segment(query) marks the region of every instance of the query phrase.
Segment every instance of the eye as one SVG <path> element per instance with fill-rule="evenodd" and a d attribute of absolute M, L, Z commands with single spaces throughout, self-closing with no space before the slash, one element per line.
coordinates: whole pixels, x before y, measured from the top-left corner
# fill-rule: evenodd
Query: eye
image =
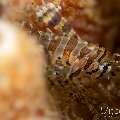
<path fill-rule="evenodd" d="M 99 64 L 99 68 L 101 72 L 106 73 L 107 71 L 107 73 L 111 71 L 111 68 L 110 63 L 104 63 L 100 65 Z"/>

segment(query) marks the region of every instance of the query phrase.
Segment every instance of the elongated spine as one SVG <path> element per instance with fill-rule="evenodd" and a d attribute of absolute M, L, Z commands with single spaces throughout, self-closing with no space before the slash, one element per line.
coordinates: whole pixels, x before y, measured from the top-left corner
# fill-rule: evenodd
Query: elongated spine
<path fill-rule="evenodd" d="M 48 43 L 49 43 L 48 47 L 48 51 L 50 51 L 52 55 L 52 60 L 54 65 L 57 59 L 60 59 L 62 62 L 64 66 L 67 62 L 70 66 L 70 69 L 69 74 L 71 74 L 77 71 L 78 70 L 85 70 L 88 74 L 92 74 L 95 73 L 95 76 L 98 77 L 106 73 L 110 72 L 110 71 L 112 67 L 111 60 L 112 62 L 113 57 L 111 53 L 103 48 L 102 48 L 97 45 L 89 43 L 84 40 L 82 40 L 78 34 L 72 28 L 67 20 L 63 17 L 61 17 L 60 10 L 61 12 L 61 7 L 52 3 L 46 3 L 46 5 L 40 6 L 36 11 L 36 15 L 40 21 L 46 24 L 48 30 L 51 31 L 52 35 L 52 37 Z M 54 31 L 56 31 L 60 34 L 54 34 Z M 51 36 L 51 34 L 49 34 L 49 39 Z"/>

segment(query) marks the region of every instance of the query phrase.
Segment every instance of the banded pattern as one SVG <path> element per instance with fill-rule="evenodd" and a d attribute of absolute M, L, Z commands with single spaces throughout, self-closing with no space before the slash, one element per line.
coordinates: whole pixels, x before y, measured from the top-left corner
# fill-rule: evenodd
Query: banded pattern
<path fill-rule="evenodd" d="M 95 72 L 96 77 L 98 77 L 103 74 L 109 72 L 111 69 L 111 62 L 112 56 L 110 52 L 105 50 L 105 49 L 93 44 L 90 44 L 85 41 L 81 40 L 79 36 L 76 36 L 76 34 L 71 33 L 72 31 L 68 34 L 64 34 L 63 36 L 57 36 L 53 35 L 49 45 L 48 46 L 47 50 L 51 53 L 52 63 L 55 64 L 57 60 L 61 60 L 62 64 L 65 66 L 69 64 L 70 68 L 70 72 L 68 73 L 69 75 L 79 70 L 84 70 L 88 73 L 90 74 L 94 74 Z M 46 35 L 43 31 L 42 34 L 42 35 Z M 46 43 L 48 42 L 46 41 L 45 41 Z"/>
<path fill-rule="evenodd" d="M 79 70 L 84 70 L 86 73 L 95 75 L 95 77 L 99 77 L 105 73 L 111 72 L 110 71 L 112 67 L 112 62 L 113 57 L 109 51 L 107 51 L 103 48 L 93 44 L 87 42 L 81 39 L 78 35 L 70 25 L 65 18 L 60 16 L 60 12 L 61 8 L 58 4 L 48 3 L 45 4 L 47 5 L 40 6 L 40 7 L 36 9 L 36 15 L 39 20 L 47 25 L 47 31 L 49 31 L 49 39 L 46 39 L 45 43 L 46 42 L 48 47 L 48 51 L 50 51 L 52 58 L 53 65 L 58 59 L 61 60 L 63 65 L 69 64 L 70 68 L 69 75 Z M 41 31 L 45 38 L 46 38 L 46 33 L 48 32 L 43 32 Z M 59 32 L 59 34 L 54 34 L 54 30 Z"/>

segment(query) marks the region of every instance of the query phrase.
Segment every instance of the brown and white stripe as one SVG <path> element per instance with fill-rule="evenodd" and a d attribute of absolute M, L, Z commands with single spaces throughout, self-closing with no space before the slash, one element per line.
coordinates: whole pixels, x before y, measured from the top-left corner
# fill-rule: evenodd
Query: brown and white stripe
<path fill-rule="evenodd" d="M 68 63 L 69 63 L 70 67 L 70 74 L 75 72 L 80 69 L 80 70 L 84 70 L 88 73 L 90 74 L 95 73 L 99 73 L 98 77 L 101 73 L 106 73 L 106 72 L 111 65 L 109 64 L 111 61 L 112 55 L 107 51 L 103 48 L 102 48 L 97 45 L 91 44 L 81 39 L 76 32 L 72 29 L 70 25 L 64 17 L 61 17 L 59 13 L 61 9 L 61 8 L 58 4 L 57 6 L 52 3 L 47 3 L 47 5 L 40 8 L 39 7 L 39 12 L 37 13 L 36 14 L 39 19 L 40 16 L 42 19 L 41 23 L 42 22 L 48 24 L 47 29 L 49 29 L 51 34 L 47 35 L 50 36 L 46 39 L 45 43 L 46 42 L 48 47 L 48 51 L 51 53 L 53 64 L 55 64 L 56 60 L 59 59 L 60 59 L 64 66 L 65 65 Z M 54 33 L 54 30 L 59 31 L 58 34 Z M 43 11 L 41 15 L 37 14 L 41 11 Z M 42 32 L 46 37 L 46 33 Z M 52 7 L 47 7 L 50 6 Z M 45 10 L 42 9 L 44 8 Z"/>

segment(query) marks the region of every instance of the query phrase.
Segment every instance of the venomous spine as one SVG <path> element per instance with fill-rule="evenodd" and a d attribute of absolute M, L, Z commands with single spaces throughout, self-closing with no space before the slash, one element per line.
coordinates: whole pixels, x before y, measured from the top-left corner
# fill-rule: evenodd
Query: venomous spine
<path fill-rule="evenodd" d="M 82 40 L 70 25 L 68 21 L 63 17 L 61 15 L 61 7 L 58 5 L 60 4 L 54 4 L 49 2 L 35 9 L 36 15 L 39 21 L 45 24 L 47 29 L 45 32 L 39 31 L 40 37 L 43 41 L 43 37 L 48 49 L 52 57 L 52 61 L 54 65 L 57 60 L 61 60 L 63 65 L 69 64 L 70 68 L 68 75 L 69 73 L 69 75 L 79 70 L 82 70 L 89 74 L 94 74 L 95 77 L 98 77 L 106 73 L 109 73 L 112 67 L 111 61 L 113 61 L 113 57 L 111 53 L 103 48 L 97 45 L 89 43 L 84 40 Z M 57 33 L 57 34 L 54 33 L 58 32 Z"/>

